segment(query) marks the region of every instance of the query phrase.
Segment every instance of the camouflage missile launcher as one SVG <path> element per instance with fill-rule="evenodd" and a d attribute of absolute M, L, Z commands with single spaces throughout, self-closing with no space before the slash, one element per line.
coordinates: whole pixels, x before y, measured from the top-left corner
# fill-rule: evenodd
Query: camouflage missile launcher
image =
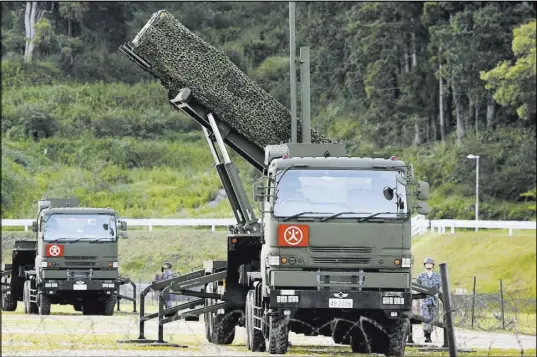
<path fill-rule="evenodd" d="M 167 12 L 159 11 L 153 15 L 134 40 L 121 46 L 122 51 L 132 60 L 161 81 L 174 108 L 185 113 L 201 125 L 237 223 L 229 231 L 227 260 L 206 262 L 204 269 L 155 283 L 147 289 L 162 289 L 200 298 L 196 301 L 163 310 L 160 325 L 182 318 L 204 314 L 207 340 L 216 344 L 231 344 L 234 339 L 236 326 L 245 326 L 248 350 L 282 354 L 287 353 L 289 332 L 331 336 L 336 343 L 349 344 L 354 352 L 403 356 L 410 325 L 412 294 L 411 215 L 415 213 L 427 214 L 428 183 L 416 181 L 412 166 L 396 159 L 347 157 L 344 144 L 338 144 L 312 130 L 311 143 L 289 144 L 291 125 L 289 112 L 230 62 L 223 54 L 193 34 Z M 258 219 L 245 191 L 238 172 L 227 151 L 226 144 L 262 173 L 263 177 L 255 186 L 254 197 L 262 217 Z M 143 323 L 154 315 L 141 316 L 140 339 L 144 339 Z M 204 285 L 204 292 L 192 291 L 191 286 Z M 159 342 L 163 337 L 163 329 L 159 328 Z"/>

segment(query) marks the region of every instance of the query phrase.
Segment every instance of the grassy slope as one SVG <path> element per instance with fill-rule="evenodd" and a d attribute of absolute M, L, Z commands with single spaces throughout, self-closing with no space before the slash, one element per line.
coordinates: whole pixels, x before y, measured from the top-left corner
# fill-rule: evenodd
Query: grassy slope
<path fill-rule="evenodd" d="M 521 231 L 515 232 L 515 237 L 509 237 L 506 232 L 494 231 L 457 232 L 455 236 L 447 235 L 429 234 L 415 238 L 414 245 L 415 268 L 414 275 L 418 274 L 422 268 L 421 263 L 425 256 L 433 256 L 438 263 L 447 261 L 452 289 L 461 288 L 472 289 L 473 275 L 477 276 L 477 292 L 482 293 L 496 293 L 499 289 L 499 279 L 503 279 L 506 296 L 536 297 L 536 248 L 534 231 L 525 232 Z M 226 231 L 211 232 L 206 230 L 181 229 L 165 230 L 149 232 L 142 230 L 131 230 L 128 240 L 120 240 L 120 265 L 121 273 L 137 280 L 150 281 L 159 270 L 162 263 L 168 260 L 174 264 L 174 270 L 184 272 L 202 265 L 204 260 L 225 259 L 226 243 Z M 2 232 L 3 261 L 7 258 L 15 237 L 30 236 L 21 232 Z"/>
<path fill-rule="evenodd" d="M 472 289 L 474 276 L 476 276 L 476 292 L 481 293 L 499 292 L 500 286 L 499 279 L 502 279 L 505 293 L 512 296 L 516 294 L 520 297 L 536 297 L 536 256 L 535 231 L 515 231 L 513 237 L 509 237 L 506 231 L 490 230 L 491 231 L 468 232 L 457 232 L 453 235 L 428 234 L 414 238 L 413 251 L 415 264 L 414 269 L 414 275 L 418 274 L 423 268 L 422 263 L 426 256 L 432 256 L 437 263 L 447 262 L 452 292 L 456 288 L 466 288 L 469 293 Z"/>

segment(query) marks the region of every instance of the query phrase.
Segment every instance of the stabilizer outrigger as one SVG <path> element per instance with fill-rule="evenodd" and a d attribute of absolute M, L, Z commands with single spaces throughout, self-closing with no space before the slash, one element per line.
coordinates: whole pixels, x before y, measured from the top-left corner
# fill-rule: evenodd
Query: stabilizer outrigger
<path fill-rule="evenodd" d="M 176 274 L 168 279 L 154 282 L 140 292 L 140 301 L 139 338 L 132 340 L 120 340 L 119 343 L 142 343 L 152 345 L 182 347 L 187 347 L 175 344 L 171 344 L 164 340 L 164 324 L 183 319 L 187 320 L 193 317 L 198 317 L 203 314 L 207 315 L 220 309 L 224 309 L 227 305 L 225 296 L 216 292 L 207 292 L 213 288 L 206 289 L 211 285 L 216 284 L 223 284 L 227 274 L 225 261 L 213 261 L 204 263 L 204 268 L 184 274 Z M 158 312 L 145 315 L 145 297 L 151 291 L 158 291 Z M 180 295 L 196 297 L 199 298 L 192 301 L 184 302 L 170 308 L 166 308 L 165 302 L 169 295 Z M 145 322 L 157 318 L 158 320 L 158 335 L 157 339 L 147 339 L 145 336 Z M 190 290 L 197 287 L 203 287 L 200 291 Z"/>

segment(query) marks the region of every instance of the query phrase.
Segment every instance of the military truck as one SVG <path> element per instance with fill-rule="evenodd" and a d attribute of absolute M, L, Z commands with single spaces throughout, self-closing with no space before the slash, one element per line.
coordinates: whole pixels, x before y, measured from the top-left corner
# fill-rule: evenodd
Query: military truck
<path fill-rule="evenodd" d="M 428 183 L 417 181 L 411 166 L 393 156 L 389 158 L 348 157 L 343 143 L 310 143 L 304 134 L 301 143 L 274 144 L 261 147 L 249 136 L 218 116 L 218 108 L 211 107 L 195 96 L 190 88 L 185 87 L 177 92 L 170 90 L 168 96 L 172 106 L 198 122 L 203 130 L 237 223 L 229 229 L 227 260 L 206 262 L 204 269 L 157 283 L 147 289 L 163 289 L 201 298 L 197 301 L 162 310 L 157 314 L 144 316 L 143 304 L 140 310 L 140 339 L 144 339 L 144 321 L 159 316 L 159 342 L 162 342 L 162 324 L 189 316 L 204 314 L 207 340 L 216 344 L 230 344 L 234 339 L 236 326 L 246 326 L 248 350 L 282 354 L 287 353 L 289 332 L 332 336 L 335 342 L 350 345 L 355 352 L 370 352 L 396 356 L 403 356 L 410 324 L 412 296 L 411 214 L 427 213 Z M 254 200 L 258 203 L 261 219 L 257 218 L 236 168 L 227 151 L 226 144 L 260 172 L 261 177 L 254 187 Z M 137 52 L 137 43 L 130 42 L 121 46 L 121 50 L 142 68 L 158 78 L 157 67 Z M 167 16 L 165 12 L 157 12 L 141 31 Z M 188 288 L 205 283 L 205 292 L 196 292 Z M 202 307 L 181 312 L 197 305 Z M 308 130 L 304 121 L 303 133 Z"/>
<path fill-rule="evenodd" d="M 43 199 L 38 201 L 37 219 L 32 222 L 32 229 L 35 234 L 35 240 L 24 240 L 16 241 L 12 254 L 12 264 L 4 264 L 3 271 L 2 284 L 7 287 L 3 293 L 3 311 L 15 311 L 18 301 L 23 301 L 24 312 L 31 314 L 50 315 L 52 304 L 73 305 L 76 311 L 82 311 L 84 315 L 113 315 L 118 293 L 118 236 L 126 238 L 127 225 L 125 221 L 120 221 L 117 212 L 109 208 L 92 208 L 78 207 L 78 198 L 69 199 Z"/>

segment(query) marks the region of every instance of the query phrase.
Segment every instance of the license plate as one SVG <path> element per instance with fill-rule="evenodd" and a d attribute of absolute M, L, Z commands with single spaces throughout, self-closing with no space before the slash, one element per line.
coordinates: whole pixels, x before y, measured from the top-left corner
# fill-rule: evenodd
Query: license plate
<path fill-rule="evenodd" d="M 329 301 L 329 308 L 352 308 L 353 306 L 353 299 L 340 299 L 330 298 Z"/>
<path fill-rule="evenodd" d="M 73 286 L 73 290 L 87 290 L 87 285 L 83 284 L 74 284 Z"/>

